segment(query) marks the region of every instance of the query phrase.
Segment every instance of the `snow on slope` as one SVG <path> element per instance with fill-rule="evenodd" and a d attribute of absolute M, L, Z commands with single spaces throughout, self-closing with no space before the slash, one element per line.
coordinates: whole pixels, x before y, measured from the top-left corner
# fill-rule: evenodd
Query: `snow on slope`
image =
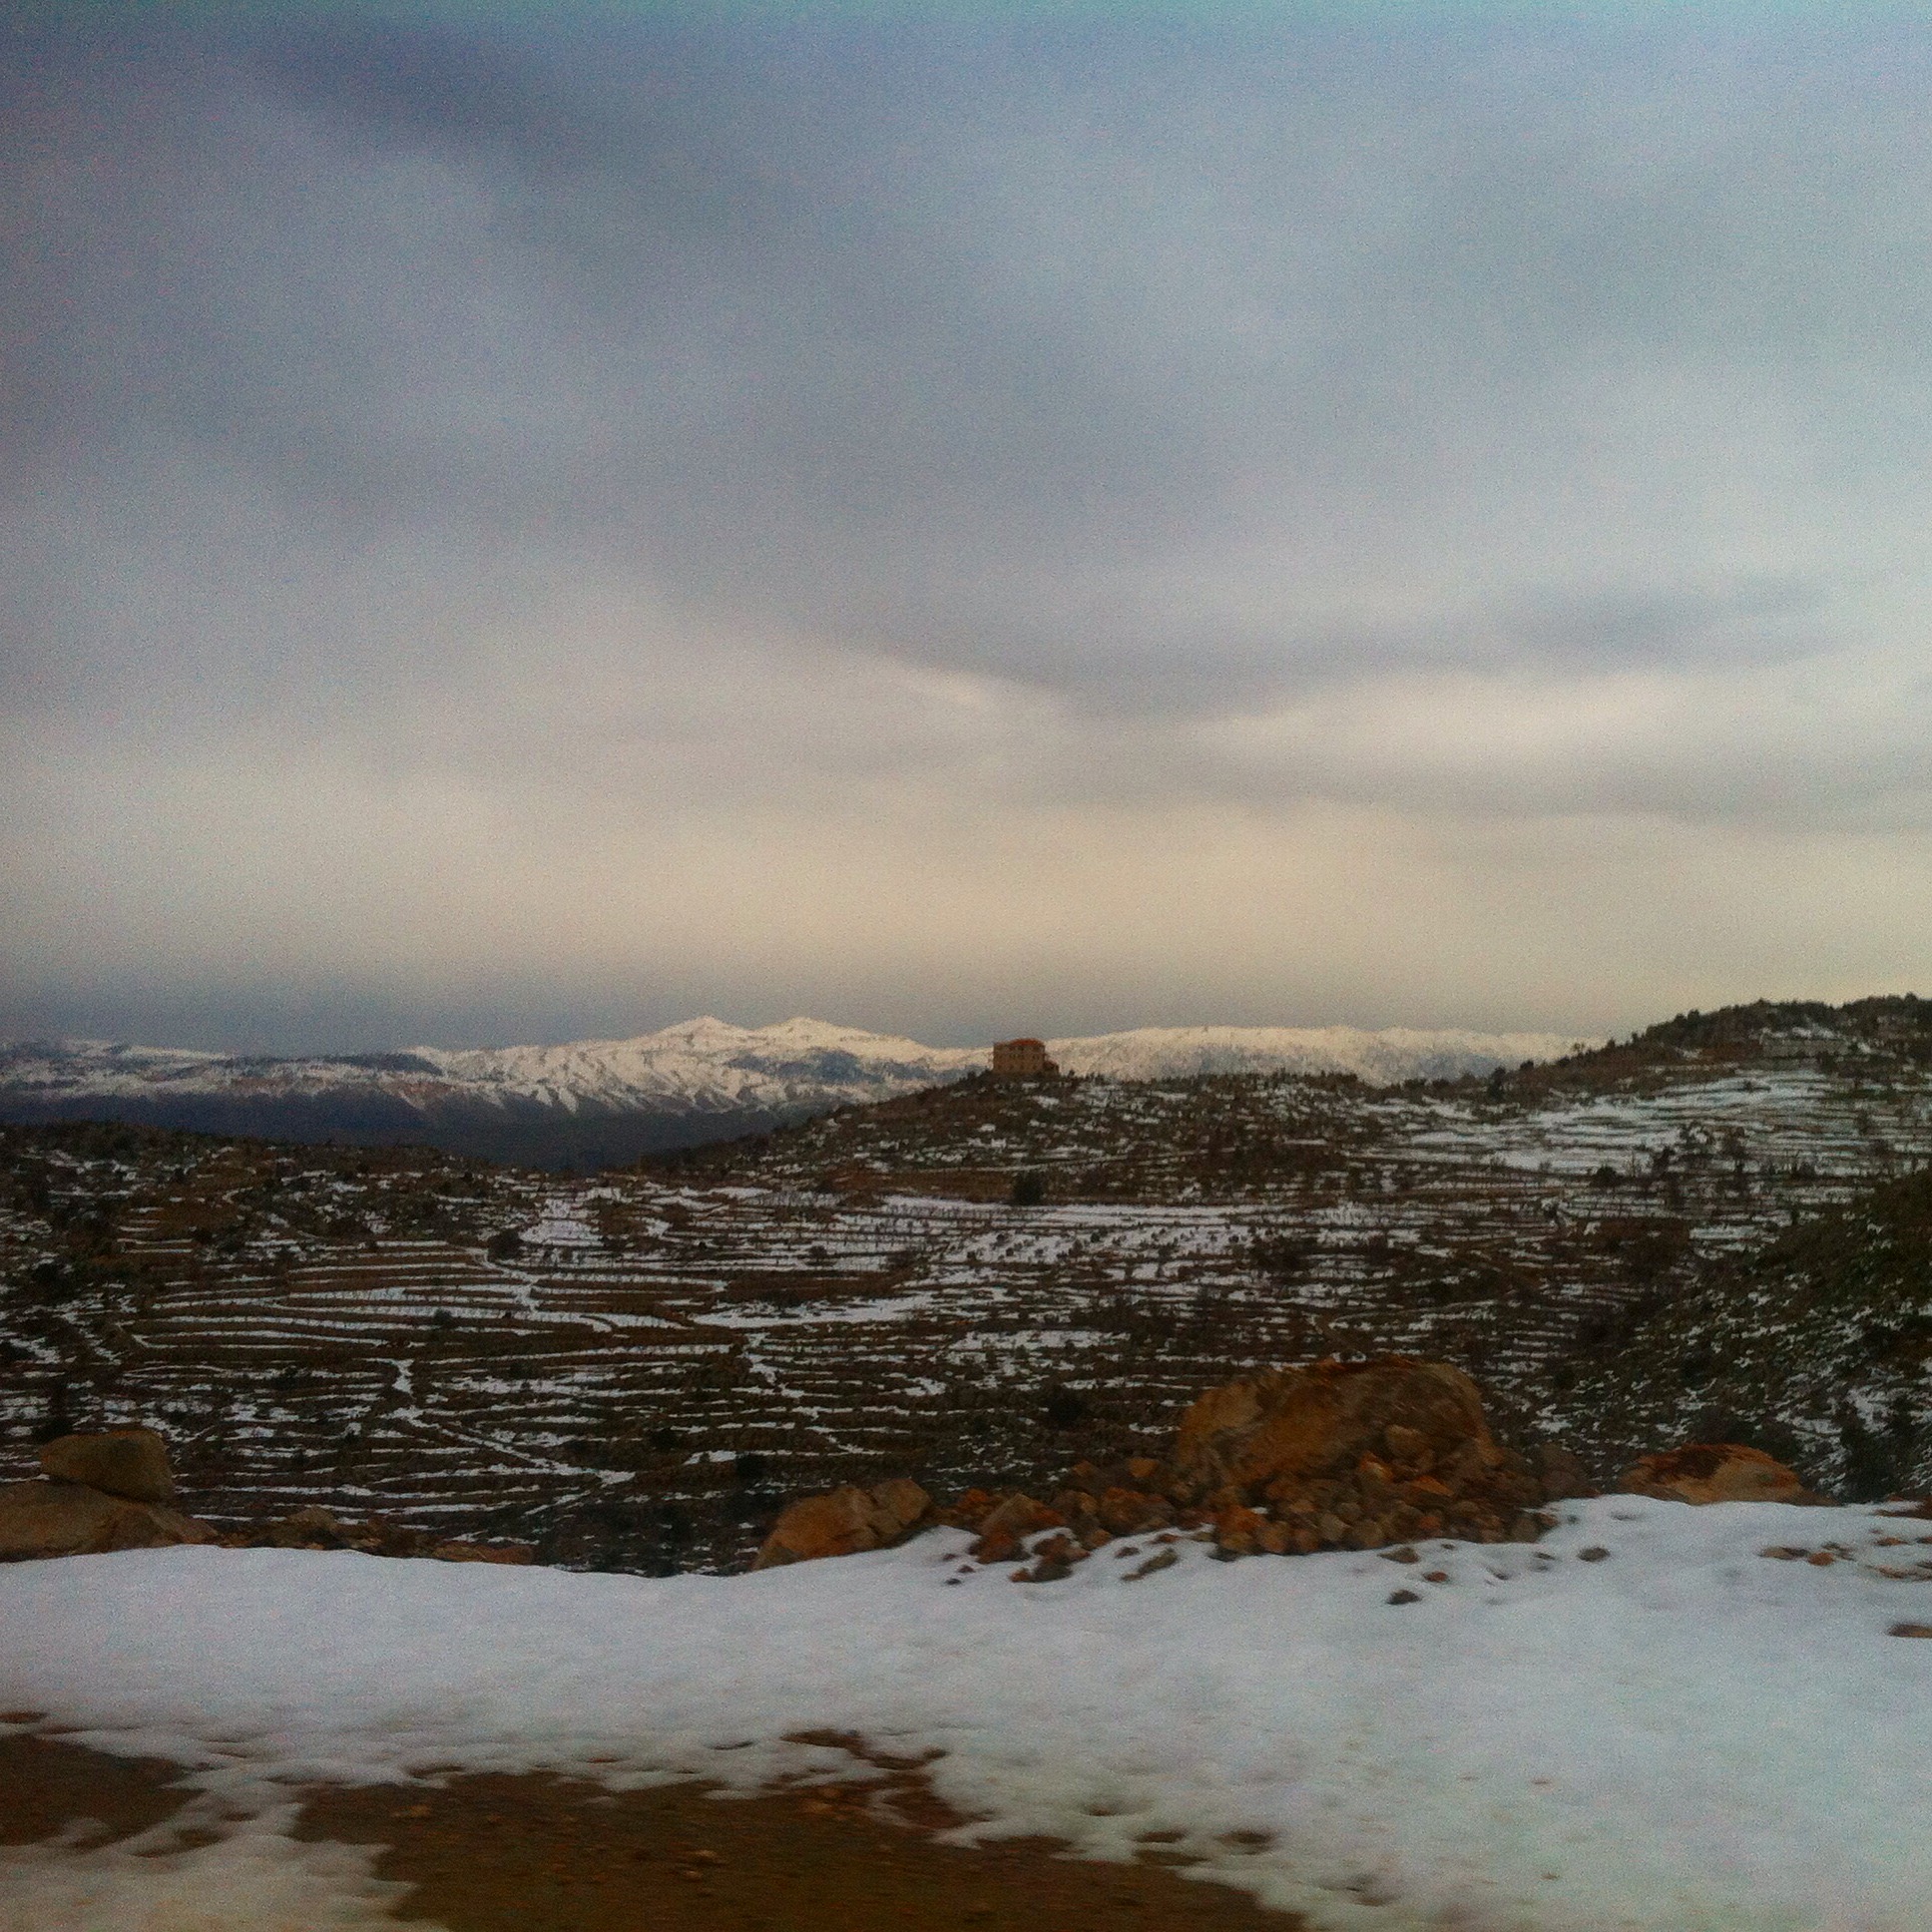
<path fill-rule="evenodd" d="M 787 1738 L 855 1732 L 895 1754 L 934 1750 L 936 1787 L 986 1833 L 1049 1833 L 1104 1858 L 1164 1831 L 1217 1874 L 1329 1932 L 1926 1932 L 1932 1925 L 1931 1644 L 1888 1635 L 1894 1622 L 1932 1624 L 1932 1576 L 1915 1522 L 1871 1510 L 1676 1504 L 1613 1496 L 1576 1506 L 1541 1546 L 1429 1545 L 1439 1584 L 1371 1553 L 1219 1564 L 1189 1542 L 1169 1572 L 1127 1583 L 1134 1562 L 1103 1551 L 1062 1582 L 1018 1589 L 999 1568 L 960 1574 L 964 1536 L 936 1531 L 899 1550 L 732 1578 L 648 1579 L 291 1552 L 177 1549 L 11 1566 L 0 1572 L 0 1709 L 35 1712 L 101 1748 L 172 1755 L 231 1787 L 263 1773 L 383 1779 L 434 1766 L 557 1767 L 612 1781 L 683 1773 L 746 1786 L 781 1774 L 866 1775 L 842 1749 Z M 56 1855 L 0 1851 L 0 1924 L 40 1931 L 68 1922 L 23 1907 Z M 1764 1560 L 1763 1546 L 1832 1544 L 1845 1554 L 1825 1567 Z M 201 1854 L 211 1895 L 222 1883 L 215 1846 Z"/>
<path fill-rule="evenodd" d="M 1415 1077 L 1451 1078 L 1470 1073 L 1485 1074 L 1500 1065 L 1514 1067 L 1526 1060 L 1551 1061 L 1584 1044 L 1565 1036 L 1540 1033 L 1484 1033 L 1462 1030 L 1202 1027 L 1152 1028 L 1050 1042 L 1050 1049 L 1064 1071 L 1133 1080 L 1163 1079 L 1224 1073 L 1351 1073 L 1372 1084 L 1392 1084 Z"/>
<path fill-rule="evenodd" d="M 754 1030 L 706 1017 L 633 1039 L 472 1050 L 414 1048 L 391 1054 L 288 1058 L 226 1056 L 74 1041 L 0 1048 L 0 1095 L 46 1101 L 93 1097 L 150 1102 L 203 1095 L 255 1099 L 305 1099 L 372 1089 L 426 1113 L 456 1103 L 500 1107 L 520 1103 L 566 1110 L 732 1112 L 824 1107 L 911 1091 L 973 1071 L 987 1063 L 984 1050 L 929 1048 L 912 1041 L 801 1019 Z"/>
<path fill-rule="evenodd" d="M 0 1099 L 44 1104 L 96 1099 L 156 1103 L 210 1096 L 267 1102 L 375 1092 L 425 1114 L 455 1105 L 551 1108 L 568 1112 L 788 1113 L 881 1099 L 965 1076 L 988 1065 L 987 1048 L 943 1048 L 804 1018 L 751 1030 L 707 1017 L 631 1039 L 470 1050 L 419 1047 L 392 1054 L 333 1057 L 229 1056 L 82 1041 L 0 1045 Z M 1202 1027 L 1140 1030 L 1050 1043 L 1066 1071 L 1144 1080 L 1222 1072 L 1352 1072 L 1373 1083 L 1474 1072 L 1562 1054 L 1573 1044 L 1561 1036 L 1447 1031 Z"/>

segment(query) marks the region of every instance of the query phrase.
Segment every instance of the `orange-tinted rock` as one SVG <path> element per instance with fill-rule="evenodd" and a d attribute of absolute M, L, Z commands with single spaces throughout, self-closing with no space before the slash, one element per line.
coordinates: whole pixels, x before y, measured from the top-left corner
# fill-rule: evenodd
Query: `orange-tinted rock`
<path fill-rule="evenodd" d="M 527 1566 L 535 1563 L 535 1552 L 531 1546 L 514 1544 L 491 1544 L 457 1540 L 436 1543 L 428 1551 L 429 1557 L 446 1562 L 469 1562 L 516 1566 Z"/>
<path fill-rule="evenodd" d="M 1098 1515 L 1101 1523 L 1115 1535 L 1132 1535 L 1168 1525 L 1173 1519 L 1173 1509 L 1165 1498 L 1144 1492 L 1114 1487 L 1109 1489 L 1099 1498 Z"/>
<path fill-rule="evenodd" d="M 209 1525 L 164 1507 L 114 1496 L 88 1485 L 51 1480 L 21 1482 L 0 1489 L 0 1560 L 28 1560 L 192 1544 L 216 1543 L 221 1539 Z"/>
<path fill-rule="evenodd" d="M 796 1501 L 781 1514 L 752 1566 L 757 1569 L 877 1549 L 898 1540 L 922 1520 L 931 1506 L 927 1492 L 906 1478 L 893 1478 L 869 1490 L 850 1487 Z"/>
<path fill-rule="evenodd" d="M 1261 1548 L 1263 1536 L 1271 1527 L 1268 1520 L 1253 1510 L 1237 1504 L 1220 1509 L 1214 1520 L 1215 1545 L 1223 1552 L 1238 1555 L 1252 1554 Z"/>
<path fill-rule="evenodd" d="M 1269 1371 L 1210 1390 L 1193 1405 L 1182 1420 L 1175 1461 L 1182 1474 L 1197 1481 L 1245 1487 L 1283 1478 L 1306 1479 L 1352 1472 L 1364 1456 L 1386 1449 L 1391 1424 L 1409 1432 L 1401 1439 L 1414 1450 L 1415 1439 L 1439 1461 L 1446 1456 L 1487 1468 L 1503 1460 L 1483 1417 L 1480 1395 L 1469 1377 L 1449 1365 L 1393 1356 L 1360 1362 L 1325 1361 L 1306 1368 Z"/>
<path fill-rule="evenodd" d="M 143 1427 L 126 1427 L 103 1432 L 67 1434 L 41 1446 L 38 1459 L 43 1472 L 53 1480 L 80 1483 L 115 1496 L 146 1504 L 169 1504 L 177 1495 L 164 1440 L 156 1431 Z"/>
<path fill-rule="evenodd" d="M 979 1539 L 971 1553 L 982 1563 L 1009 1561 L 1023 1539 L 1040 1531 L 1066 1527 L 1065 1520 L 1059 1513 L 1022 1492 L 1005 1499 L 981 1522 Z"/>
<path fill-rule="evenodd" d="M 1620 1487 L 1629 1492 L 1696 1504 L 1736 1501 L 1800 1502 L 1808 1495 L 1797 1473 L 1760 1450 L 1736 1444 L 1699 1444 L 1645 1456 L 1627 1472 Z"/>
<path fill-rule="evenodd" d="M 883 1541 L 894 1541 L 914 1528 L 926 1517 L 932 1506 L 932 1498 L 919 1484 L 908 1478 L 894 1476 L 876 1485 L 869 1492 L 877 1525 Z"/>
<path fill-rule="evenodd" d="M 998 1504 L 1001 1499 L 991 1492 L 976 1487 L 968 1490 L 953 1504 L 946 1506 L 936 1512 L 936 1520 L 949 1526 L 978 1531 L 985 1518 Z"/>

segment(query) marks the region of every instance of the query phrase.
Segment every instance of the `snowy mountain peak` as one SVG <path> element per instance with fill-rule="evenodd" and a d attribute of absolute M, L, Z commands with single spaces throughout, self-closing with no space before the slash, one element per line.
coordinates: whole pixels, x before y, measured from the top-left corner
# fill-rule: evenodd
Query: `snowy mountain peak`
<path fill-rule="evenodd" d="M 555 1159 L 559 1130 L 597 1161 L 632 1157 L 645 1148 L 712 1139 L 962 1079 L 989 1066 L 987 1047 L 939 1047 L 801 1016 L 749 1029 L 710 1015 L 630 1038 L 476 1049 L 423 1046 L 390 1053 L 272 1057 L 150 1048 L 90 1040 L 0 1045 L 0 1119 L 103 1118 L 285 1138 L 418 1139 L 511 1158 Z M 1460 1075 L 1562 1054 L 1574 1043 L 1561 1036 L 1450 1031 L 1196 1027 L 1150 1028 L 1049 1043 L 1064 1071 L 1132 1081 L 1223 1073 L 1351 1073 L 1373 1083 Z M 591 1122 L 625 1127 L 585 1141 Z"/>

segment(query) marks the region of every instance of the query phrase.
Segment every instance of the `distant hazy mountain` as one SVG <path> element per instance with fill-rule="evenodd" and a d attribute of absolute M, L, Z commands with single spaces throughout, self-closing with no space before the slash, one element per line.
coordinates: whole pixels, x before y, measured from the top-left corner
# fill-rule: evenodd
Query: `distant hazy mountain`
<path fill-rule="evenodd" d="M 373 1055 L 293 1057 L 235 1056 L 71 1040 L 0 1045 L 0 1120 L 108 1119 L 283 1139 L 425 1143 L 490 1158 L 587 1167 L 756 1131 L 849 1103 L 870 1102 L 965 1077 L 988 1066 L 987 1048 L 941 1048 L 803 1018 L 754 1030 L 706 1017 L 632 1039 L 473 1050 L 423 1048 Z M 1573 1043 L 1560 1035 L 1201 1027 L 1141 1030 L 1048 1043 L 1064 1071 L 1138 1081 L 1224 1072 L 1349 1072 L 1376 1083 L 1477 1072 L 1567 1053 Z"/>

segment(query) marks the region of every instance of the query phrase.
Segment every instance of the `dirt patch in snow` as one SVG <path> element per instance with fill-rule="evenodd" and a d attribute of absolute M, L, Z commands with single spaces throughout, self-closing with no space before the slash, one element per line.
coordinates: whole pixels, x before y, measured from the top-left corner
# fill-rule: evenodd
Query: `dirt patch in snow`
<path fill-rule="evenodd" d="M 939 1843 L 933 1834 L 959 1822 L 933 1795 L 915 1766 L 891 1766 L 876 1783 L 823 1785 L 740 1798 L 692 1783 L 614 1794 L 595 1784 L 545 1775 L 462 1775 L 437 1785 L 326 1788 L 308 1793 L 293 1835 L 309 1843 L 368 1847 L 375 1878 L 408 1886 L 391 1907 L 395 1924 L 429 1924 L 455 1932 L 902 1932 L 908 1927 L 979 1932 L 1046 1925 L 1060 1932 L 1117 1932 L 1136 1925 L 1168 1932 L 1284 1932 L 1301 1921 L 1263 1909 L 1239 1891 L 1185 1876 L 1186 1851 L 1151 1843 L 1133 1865 L 1067 1859 L 1050 1840 L 1010 1840 L 976 1847 Z M 20 1736 L 0 1739 L 0 1844 L 37 1843 L 71 1834 L 91 1849 L 155 1828 L 189 1801 L 179 1765 L 113 1757 L 64 1742 Z M 96 1824 L 83 1838 L 72 1827 L 81 1817 Z"/>

